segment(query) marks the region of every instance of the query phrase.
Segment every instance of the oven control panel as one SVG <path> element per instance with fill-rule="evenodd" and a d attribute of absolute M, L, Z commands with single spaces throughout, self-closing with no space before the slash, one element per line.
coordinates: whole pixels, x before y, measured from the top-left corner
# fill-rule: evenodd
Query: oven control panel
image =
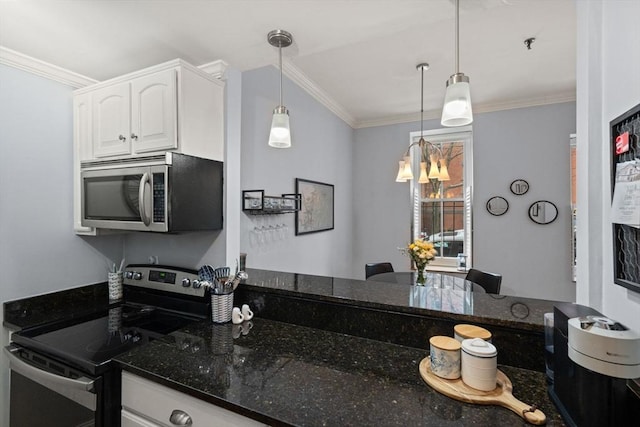
<path fill-rule="evenodd" d="M 123 276 L 123 283 L 126 285 L 158 290 L 162 291 L 194 296 L 201 297 L 205 295 L 207 290 L 199 279 L 197 271 L 183 268 L 151 264 L 133 264 L 128 266 L 124 269 Z"/>

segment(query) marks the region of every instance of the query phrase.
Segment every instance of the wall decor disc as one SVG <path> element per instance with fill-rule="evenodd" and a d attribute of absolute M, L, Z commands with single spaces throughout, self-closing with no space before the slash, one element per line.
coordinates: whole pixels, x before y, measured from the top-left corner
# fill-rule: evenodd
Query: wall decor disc
<path fill-rule="evenodd" d="M 486 206 L 487 211 L 491 214 L 495 216 L 499 216 L 503 215 L 508 211 L 509 207 L 509 203 L 505 198 L 498 196 L 494 196 L 487 201 Z"/>
<path fill-rule="evenodd" d="M 528 192 L 529 189 L 529 185 L 527 181 L 522 179 L 516 179 L 511 183 L 510 188 L 511 192 L 516 195 L 522 195 Z"/>
<path fill-rule="evenodd" d="M 532 221 L 538 224 L 546 225 L 552 223 L 557 218 L 558 214 L 558 210 L 556 205 L 549 201 L 541 200 L 537 201 L 530 205 L 529 210 L 529 216 Z"/>

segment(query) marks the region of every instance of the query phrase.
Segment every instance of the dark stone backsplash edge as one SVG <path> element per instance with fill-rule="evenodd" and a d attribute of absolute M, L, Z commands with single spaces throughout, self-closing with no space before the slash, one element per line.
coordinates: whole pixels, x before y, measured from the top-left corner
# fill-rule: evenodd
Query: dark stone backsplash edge
<path fill-rule="evenodd" d="M 108 287 L 106 282 L 101 282 L 70 289 L 3 302 L 4 311 L 3 326 L 15 330 L 79 316 L 104 308 L 109 305 L 108 294 Z"/>

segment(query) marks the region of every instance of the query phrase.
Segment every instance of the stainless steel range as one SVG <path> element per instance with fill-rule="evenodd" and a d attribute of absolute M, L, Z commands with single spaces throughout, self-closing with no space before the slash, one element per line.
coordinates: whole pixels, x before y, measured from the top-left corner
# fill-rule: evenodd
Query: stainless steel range
<path fill-rule="evenodd" d="M 78 426 L 94 426 L 105 427 L 120 426 L 120 371 L 111 358 L 174 331 L 192 322 L 208 318 L 210 311 L 210 299 L 208 290 L 200 285 L 197 271 L 168 266 L 150 265 L 128 265 L 124 272 L 124 297 L 122 302 L 110 305 L 108 309 L 85 315 L 21 330 L 12 335 L 12 342 L 6 349 L 11 367 L 10 427 L 37 426 L 61 427 Z"/>

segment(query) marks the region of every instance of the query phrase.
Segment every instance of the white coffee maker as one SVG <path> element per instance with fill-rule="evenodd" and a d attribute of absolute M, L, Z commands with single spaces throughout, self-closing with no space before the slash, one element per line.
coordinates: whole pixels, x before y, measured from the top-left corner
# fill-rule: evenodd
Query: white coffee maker
<path fill-rule="evenodd" d="M 549 393 L 568 426 L 591 427 L 637 425 L 640 415 L 640 395 L 637 389 L 638 379 L 640 375 L 640 334 L 588 307 L 569 303 L 555 305 L 554 314 L 554 375 L 553 382 L 549 388 Z"/>

